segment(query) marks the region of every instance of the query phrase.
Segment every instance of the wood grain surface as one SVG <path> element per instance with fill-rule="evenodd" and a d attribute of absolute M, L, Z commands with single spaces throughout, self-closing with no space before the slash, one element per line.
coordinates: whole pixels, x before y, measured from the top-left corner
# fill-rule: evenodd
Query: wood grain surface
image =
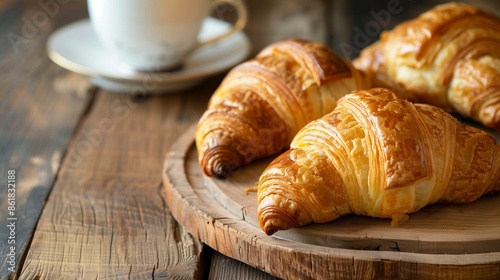
<path fill-rule="evenodd" d="M 457 279 L 499 279 L 500 267 L 496 253 L 472 253 L 468 261 L 458 265 L 461 257 L 448 256 L 394 252 L 393 242 L 386 244 L 377 250 L 366 250 L 368 255 L 358 250 L 337 247 L 331 239 L 319 245 L 263 236 L 261 230 L 241 218 L 251 220 L 250 205 L 239 206 L 232 194 L 213 200 L 214 194 L 224 192 L 222 186 L 205 184 L 194 162 L 184 160 L 193 136 L 185 138 L 186 143 L 171 145 L 182 135 L 187 135 L 206 107 L 208 99 L 223 77 L 211 77 L 208 82 L 187 92 L 155 97 L 126 96 L 103 91 L 91 85 L 86 77 L 72 73 L 52 63 L 46 55 L 46 40 L 51 33 L 60 27 L 88 16 L 86 0 L 0 0 L 0 138 L 0 181 L 6 183 L 8 170 L 16 170 L 16 265 L 13 273 L 8 270 L 7 256 L 9 252 L 7 220 L 7 191 L 0 193 L 0 279 L 229 279 L 324 278 L 355 278 L 373 279 L 416 278 L 429 279 L 436 275 Z M 288 9 L 277 8 L 273 11 L 261 10 L 257 26 L 268 26 L 272 23 L 304 17 L 304 13 L 292 13 L 293 17 L 287 18 Z M 172 189 L 170 196 L 165 196 L 166 187 L 162 185 L 162 169 L 167 151 L 173 167 L 165 170 L 174 181 L 167 182 L 195 187 L 187 190 Z M 259 45 L 278 36 L 295 25 L 287 24 L 281 28 L 255 28 Z M 308 16 L 317 14 L 323 1 L 313 1 L 315 7 L 308 10 Z M 317 34 L 325 32 L 323 23 L 318 22 Z M 399 261 L 392 260 L 393 253 L 399 253 Z M 190 181 L 183 175 L 188 168 Z M 275 12 L 280 13 L 279 17 L 268 16 Z"/>
<path fill-rule="evenodd" d="M 98 92 L 91 109 L 85 117 L 69 147 L 56 181 L 39 222 L 21 274 L 20 279 L 62 279 L 74 277 L 81 279 L 120 278 L 130 277 L 144 279 L 152 277 L 195 278 L 199 272 L 199 261 L 202 245 L 198 239 L 192 237 L 177 225 L 169 213 L 160 193 L 161 185 L 161 167 L 164 155 L 175 137 L 200 116 L 195 113 L 187 113 L 183 108 L 194 106 L 203 106 L 204 102 L 198 101 L 208 96 L 182 94 L 161 98 L 142 98 L 136 100 L 124 95 L 118 95 L 106 92 Z"/>
<path fill-rule="evenodd" d="M 72 73 L 56 65 L 48 59 L 45 46 L 48 36 L 58 28 L 88 16 L 85 0 L 61 1 L 9 0 L 0 2 L 0 158 L 0 179 L 6 183 L 9 169 L 16 171 L 16 243 L 14 272 L 9 271 L 8 256 L 11 244 L 7 243 L 10 231 L 7 227 L 7 191 L 0 192 L 0 255 L 0 279 L 143 279 L 164 278 L 185 279 L 215 277 L 222 275 L 237 275 L 239 279 L 252 279 L 271 276 L 244 264 L 213 251 L 183 229 L 172 217 L 160 193 L 161 183 L 161 169 L 165 154 L 179 134 L 198 120 L 211 94 L 221 81 L 222 76 L 213 77 L 206 83 L 188 92 L 150 98 L 132 97 L 102 91 L 91 85 L 87 77 Z"/>
<path fill-rule="evenodd" d="M 231 258 L 229 258 L 221 254 L 214 250 L 211 260 L 211 265 L 210 272 L 208 278 L 209 280 L 232 279 L 248 279 L 271 280 L 275 280 L 279 279 L 268 274 L 260 270 L 253 269 L 246 264 Z"/>
<path fill-rule="evenodd" d="M 256 200 L 254 195 L 244 195 L 244 189 L 255 184 L 268 161 L 260 161 L 243 169 L 228 180 L 211 179 L 204 176 L 198 164 L 196 150 L 193 144 L 194 126 L 178 140 L 166 159 L 164 169 L 165 198 L 175 218 L 191 232 L 217 251 L 283 278 L 295 277 L 317 279 L 330 279 L 334 277 L 349 279 L 357 277 L 361 279 L 400 278 L 429 278 L 493 279 L 500 276 L 500 232 L 498 203 L 500 196 L 486 197 L 468 205 L 433 205 L 411 216 L 409 221 L 399 228 L 390 228 L 390 221 L 365 217 L 347 216 L 335 222 L 280 232 L 276 237 L 267 236 L 258 227 L 256 221 Z"/>
<path fill-rule="evenodd" d="M 70 138 L 92 98 L 92 93 L 87 92 L 90 84 L 84 77 L 68 72 L 53 64 L 46 56 L 45 41 L 53 28 L 67 23 L 67 18 L 56 15 L 45 22 L 40 22 L 39 27 L 32 22 L 33 16 L 40 8 L 35 1 L 3 1 L 0 5 L 0 82 L 1 99 L 0 104 L 0 181 L 2 182 L 0 206 L 0 279 L 8 279 L 16 274 L 8 270 L 11 265 L 6 263 L 11 246 L 15 247 L 15 268 L 21 267 L 39 217 L 56 176 Z M 7 210 L 7 176 L 9 169 L 16 172 L 15 212 L 13 217 Z M 7 225 L 7 218 L 15 217 L 15 243 L 8 243 L 11 232 Z M 75 5 L 68 3 L 66 11 L 81 18 L 82 13 L 74 11 Z M 25 27 L 32 23 L 34 28 Z"/>

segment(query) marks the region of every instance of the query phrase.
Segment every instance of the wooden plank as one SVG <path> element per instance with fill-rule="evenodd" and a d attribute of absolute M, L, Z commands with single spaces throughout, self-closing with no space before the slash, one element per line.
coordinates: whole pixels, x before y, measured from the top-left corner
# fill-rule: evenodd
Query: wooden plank
<path fill-rule="evenodd" d="M 187 279 L 199 276 L 202 272 L 200 267 L 201 242 L 184 231 L 175 221 L 169 213 L 161 194 L 161 170 L 164 156 L 174 139 L 189 126 L 196 122 L 206 106 L 208 98 L 221 80 L 196 89 L 191 92 L 151 98 L 137 102 L 124 95 L 99 92 L 94 104 L 71 143 L 52 191 L 38 224 L 20 279 L 50 279 L 73 278 L 83 279 L 110 278 L 132 278 L 145 279 L 167 277 Z"/>
<path fill-rule="evenodd" d="M 65 18 L 57 15 L 47 17 L 47 21 L 33 22 L 33 16 L 36 12 L 43 11 L 36 1 L 3 1 L 0 5 L 0 83 L 0 156 L 0 180 L 1 184 L 0 201 L 0 279 L 7 279 L 15 274 L 19 273 L 38 219 L 54 181 L 70 137 L 92 97 L 92 93 L 88 93 L 89 83 L 85 78 L 68 72 L 53 64 L 46 56 L 45 41 L 52 30 L 66 23 Z M 10 201 L 13 205 L 8 205 L 7 181 L 9 170 L 15 171 L 15 200 Z M 7 206 L 15 206 L 12 217 Z M 68 11 L 73 11 L 75 4 L 68 4 Z M 76 15 L 85 15 L 80 11 L 71 14 Z M 14 188 L 10 194 L 13 199 Z M 26 25 L 33 24 L 32 29 Z M 7 220 L 14 217 L 17 220 Z"/>
<path fill-rule="evenodd" d="M 208 278 L 209 280 L 230 279 L 250 279 L 271 280 L 275 280 L 280 279 L 275 277 L 260 270 L 254 268 L 246 264 L 231 258 L 229 258 L 215 251 L 214 252 L 211 259 L 211 265 L 210 272 Z"/>

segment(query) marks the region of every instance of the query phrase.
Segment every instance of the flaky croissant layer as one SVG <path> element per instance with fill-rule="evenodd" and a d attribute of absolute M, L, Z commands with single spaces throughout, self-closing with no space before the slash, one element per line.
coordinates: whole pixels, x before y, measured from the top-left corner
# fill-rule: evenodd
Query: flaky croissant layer
<path fill-rule="evenodd" d="M 397 25 L 393 30 L 384 32 L 379 41 L 361 51 L 360 57 L 353 62 L 356 67 L 364 71 L 371 78 L 374 85 L 392 88 L 399 94 L 414 101 L 436 105 L 447 110 L 452 110 L 474 119 L 487 126 L 500 130 L 500 19 L 496 16 L 470 5 L 459 3 L 439 5 L 416 18 Z"/>
<path fill-rule="evenodd" d="M 436 202 L 465 203 L 473 201 L 485 194 L 500 190 L 500 146 L 493 135 L 476 128 L 462 124 L 441 109 L 430 105 L 414 104 L 398 97 L 394 92 L 380 87 L 375 89 L 354 91 L 339 100 L 337 107 L 329 114 L 305 126 L 292 141 L 290 149 L 275 159 L 260 176 L 258 187 L 258 217 L 261 228 L 268 234 L 311 223 L 324 223 L 350 213 L 383 218 L 392 218 L 395 225 L 407 218 L 408 213 L 415 212 L 425 206 Z"/>
<path fill-rule="evenodd" d="M 235 170 L 256 159 L 275 154 L 287 148 L 295 134 L 307 123 L 328 113 L 335 107 L 338 99 L 352 90 L 366 87 L 365 77 L 348 62 L 339 58 L 326 46 L 320 43 L 297 40 L 287 40 L 270 45 L 259 53 L 256 58 L 241 64 L 234 68 L 225 78 L 210 100 L 208 108 L 199 121 L 195 136 L 199 157 L 199 162 L 205 175 L 216 177 L 225 177 Z"/>

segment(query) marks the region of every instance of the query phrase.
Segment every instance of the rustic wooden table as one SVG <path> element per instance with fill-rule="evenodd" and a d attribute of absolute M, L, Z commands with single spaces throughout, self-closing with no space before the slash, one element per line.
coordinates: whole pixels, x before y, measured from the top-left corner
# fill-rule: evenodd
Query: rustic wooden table
<path fill-rule="evenodd" d="M 174 215 L 181 216 L 180 207 L 170 209 L 165 198 L 162 173 L 167 153 L 196 123 L 205 109 L 209 98 L 224 77 L 223 73 L 188 91 L 159 96 L 127 95 L 112 93 L 93 86 L 88 78 L 59 67 L 48 58 L 46 44 L 50 35 L 59 28 L 88 16 L 85 0 L 0 0 L 0 279 L 259 279 L 276 279 L 271 275 L 221 254 L 190 233 L 174 219 Z M 307 250 L 288 250 L 295 245 L 274 247 L 268 259 L 262 254 L 242 254 L 251 257 L 258 268 L 284 262 L 292 274 L 305 267 L 303 275 L 314 275 L 320 266 L 325 279 L 335 275 L 363 278 L 399 278 L 408 275 L 418 275 L 425 279 L 442 275 L 457 278 L 497 279 L 500 274 L 498 230 L 489 239 L 477 241 L 485 247 L 491 246 L 493 252 L 473 255 L 468 252 L 458 255 L 438 254 L 432 257 L 401 253 L 401 259 L 384 257 L 399 254 L 399 247 L 386 246 L 367 254 L 326 247 L 309 256 Z M 247 33 L 254 36 L 252 43 L 259 47 L 288 35 L 287 31 L 263 28 L 255 20 L 267 20 L 268 13 L 253 13 Z M 321 14 L 322 8 L 310 9 L 311 5 L 321 5 L 329 1 L 321 0 L 296 1 L 274 0 L 268 2 L 271 7 L 283 2 L 309 5 L 308 16 Z M 304 34 L 314 34 L 310 39 L 324 39 L 325 26 L 316 21 L 314 33 L 305 28 Z M 279 10 L 288 18 L 296 16 L 299 23 L 304 14 Z M 279 253 L 281 249 L 292 253 L 295 264 Z M 275 21 L 271 26 L 281 26 L 285 29 L 293 25 L 280 23 L 280 19 L 269 17 Z M 333 28 L 340 41 L 352 36 Z M 328 9 L 341 8 L 348 1 L 335 1 Z M 494 214 L 485 216 L 492 218 L 493 229 L 498 229 Z M 257 1 L 248 0 L 250 10 L 255 8 Z M 250 238 L 248 242 L 263 242 L 264 238 Z M 468 227 L 475 231 L 476 224 L 471 222 Z M 418 246 L 424 244 L 417 235 Z M 276 246 L 271 242 L 264 242 L 266 246 Z M 499 208 L 489 207 L 496 214 Z M 461 209 L 453 212 L 461 216 Z"/>
<path fill-rule="evenodd" d="M 162 279 L 166 278 L 183 279 L 199 278 L 218 279 L 274 279 L 270 275 L 222 255 L 202 243 L 187 232 L 174 220 L 161 194 L 162 182 L 161 173 L 166 153 L 176 138 L 186 129 L 196 122 L 205 108 L 209 98 L 223 77 L 219 75 L 191 91 L 161 96 L 133 97 L 107 92 L 93 86 L 86 77 L 63 69 L 49 60 L 45 44 L 49 35 L 59 27 L 87 17 L 86 1 L 80 0 L 61 0 L 31 1 L 1 0 L 0 5 L 0 199 L 0 279 L 39 279 Z"/>

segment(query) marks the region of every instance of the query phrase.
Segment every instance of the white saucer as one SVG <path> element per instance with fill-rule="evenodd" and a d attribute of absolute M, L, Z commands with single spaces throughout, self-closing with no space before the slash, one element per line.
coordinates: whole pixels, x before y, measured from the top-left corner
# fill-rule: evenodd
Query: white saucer
<path fill-rule="evenodd" d="M 192 53 L 186 60 L 181 70 L 170 72 L 144 73 L 135 71 L 119 61 L 99 43 L 89 20 L 87 19 L 73 23 L 58 30 L 52 34 L 47 43 L 48 56 L 57 64 L 71 71 L 88 76 L 95 85 L 110 91 L 122 93 L 145 93 L 160 94 L 183 90 L 196 85 L 206 77 L 220 73 L 229 69 L 247 58 L 251 49 L 248 37 L 242 32 L 238 32 L 231 36 L 211 45 L 204 46 Z M 229 23 L 210 17 L 204 21 L 199 37 L 200 40 L 213 37 L 227 30 L 231 27 Z"/>

